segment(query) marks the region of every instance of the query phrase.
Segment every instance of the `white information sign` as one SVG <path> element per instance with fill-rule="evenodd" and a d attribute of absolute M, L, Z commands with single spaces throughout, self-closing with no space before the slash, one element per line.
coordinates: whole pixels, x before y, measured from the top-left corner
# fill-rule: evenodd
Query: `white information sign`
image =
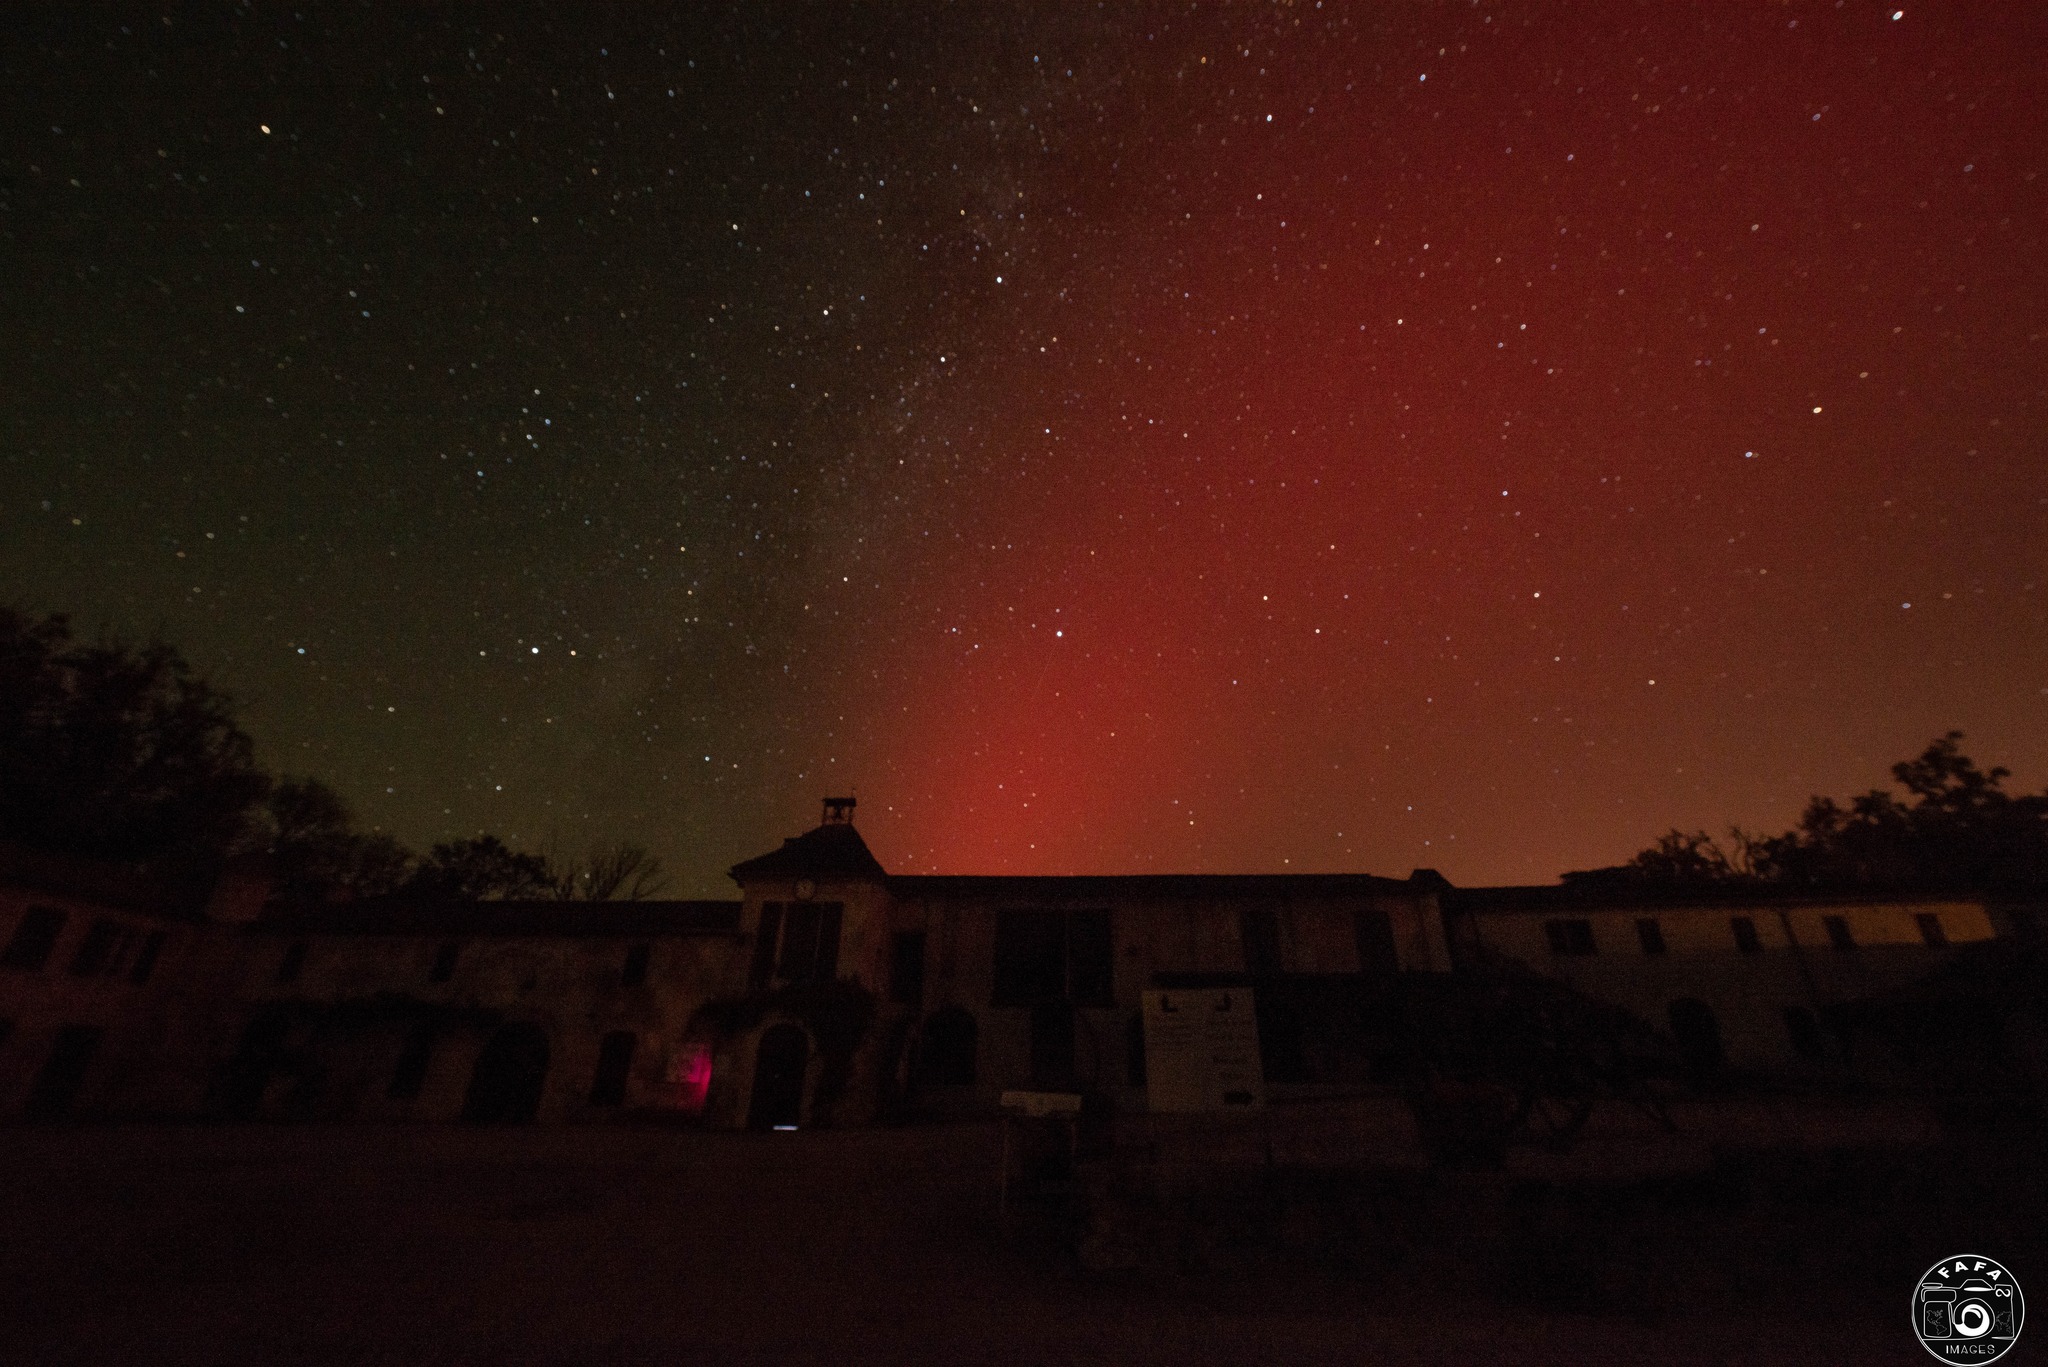
<path fill-rule="evenodd" d="M 1248 988 L 1151 990 L 1143 992 L 1144 1037 L 1149 1109 L 1155 1112 L 1196 1112 L 1249 1109 L 1263 1105 L 1263 1080 L 1252 991 Z"/>

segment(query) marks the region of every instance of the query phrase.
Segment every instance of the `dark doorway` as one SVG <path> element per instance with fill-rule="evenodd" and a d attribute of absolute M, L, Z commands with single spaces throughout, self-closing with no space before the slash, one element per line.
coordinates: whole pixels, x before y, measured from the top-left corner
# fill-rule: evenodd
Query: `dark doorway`
<path fill-rule="evenodd" d="M 630 1031 L 612 1031 L 603 1036 L 590 1099 L 593 1105 L 613 1107 L 624 1105 L 631 1064 L 637 1044 L 637 1035 Z"/>
<path fill-rule="evenodd" d="M 473 1070 L 462 1115 L 465 1120 L 481 1123 L 524 1123 L 532 1120 L 537 1112 L 549 1063 L 549 1046 L 546 1034 L 537 1024 L 522 1023 L 505 1026 L 492 1036 L 479 1056 Z"/>
<path fill-rule="evenodd" d="M 976 1019 L 960 1007 L 946 1007 L 932 1014 L 924 1024 L 919 1055 L 919 1082 L 934 1086 L 971 1086 L 975 1083 L 978 1030 Z"/>
<path fill-rule="evenodd" d="M 764 1031 L 757 1049 L 756 1068 L 749 1111 L 748 1127 L 756 1129 L 793 1128 L 800 1123 L 805 1075 L 809 1059 L 809 1039 L 802 1028 L 785 1022 Z"/>
<path fill-rule="evenodd" d="M 28 1109 L 33 1113 L 47 1115 L 60 1113 L 68 1109 L 78 1093 L 101 1040 L 101 1030 L 94 1026 L 68 1025 L 59 1029 L 50 1052 L 34 1079 L 28 1101 Z"/>
<path fill-rule="evenodd" d="M 1031 1011 L 1030 1052 L 1031 1083 L 1038 1088 L 1067 1090 L 1075 1086 L 1075 1010 L 1065 999 L 1038 1003 Z"/>
<path fill-rule="evenodd" d="M 219 1098 L 225 1110 L 232 1115 L 248 1115 L 260 1108 L 271 1080 L 284 1061 L 291 1020 L 283 1010 L 271 1009 L 260 1014 L 246 1024 L 241 1034 L 236 1052 L 225 1067 L 221 1080 Z"/>
<path fill-rule="evenodd" d="M 1725 1059 L 1721 1036 L 1714 1013 L 1704 1002 L 1689 997 L 1673 1001 L 1667 1010 L 1682 1067 L 1695 1078 L 1710 1078 L 1721 1072 Z"/>

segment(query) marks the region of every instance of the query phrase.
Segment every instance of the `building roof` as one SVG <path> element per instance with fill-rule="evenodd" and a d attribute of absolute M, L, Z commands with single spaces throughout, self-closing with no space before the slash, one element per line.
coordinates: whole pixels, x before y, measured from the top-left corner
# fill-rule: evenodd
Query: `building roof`
<path fill-rule="evenodd" d="M 1404 894 L 1436 890 L 1435 886 L 1363 874 L 1134 874 L 1130 875 L 901 875 L 888 878 L 889 889 L 899 896 L 1009 898 L 1038 900 L 1101 897 L 1153 899 L 1238 897 L 1269 898 Z"/>
<path fill-rule="evenodd" d="M 585 902 L 550 900 L 456 901 L 398 896 L 301 908 L 279 908 L 252 928 L 263 933 L 386 936 L 517 936 L 634 937 L 727 934 L 738 931 L 741 907 L 740 901 L 676 900 Z"/>
<path fill-rule="evenodd" d="M 763 877 L 864 878 L 883 882 L 888 876 L 852 824 L 844 821 L 823 824 L 801 835 L 786 839 L 778 850 L 734 865 L 729 876 L 740 882 Z"/>
<path fill-rule="evenodd" d="M 1752 885 L 1704 886 L 1660 885 L 1653 882 L 1572 884 L 1450 888 L 1444 894 L 1447 905 L 1458 910 L 1555 914 L 1572 911 L 1625 908 L 1724 908 L 1953 902 L 1983 900 L 1976 894 L 1862 888 L 1833 891 L 1809 888 L 1791 889 Z"/>

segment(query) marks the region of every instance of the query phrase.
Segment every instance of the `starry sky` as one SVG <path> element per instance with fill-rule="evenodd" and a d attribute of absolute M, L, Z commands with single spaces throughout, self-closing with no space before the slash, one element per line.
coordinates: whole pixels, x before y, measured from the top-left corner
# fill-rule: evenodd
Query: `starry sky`
<path fill-rule="evenodd" d="M 0 45 L 0 597 L 84 627 L 169 639 L 236 698 L 268 768 L 329 779 L 371 825 L 418 845 L 484 830 L 560 852 L 627 838 L 663 855 L 679 895 L 723 895 L 725 867 L 813 823 L 821 794 L 851 791 L 876 854 L 896 872 L 1442 871 L 1458 883 L 1523 882 L 1623 859 L 1668 826 L 1783 829 L 1813 792 L 1859 792 L 1949 727 L 2028 790 L 2048 784 L 2048 102 L 2048 14 L 2038 5 L 1298 3 L 1284 5 L 220 7 L 10 10 Z"/>

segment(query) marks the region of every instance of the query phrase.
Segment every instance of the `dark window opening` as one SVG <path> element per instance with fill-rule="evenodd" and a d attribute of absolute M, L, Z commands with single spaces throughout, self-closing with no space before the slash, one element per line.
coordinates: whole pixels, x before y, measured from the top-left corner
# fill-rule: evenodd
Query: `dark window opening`
<path fill-rule="evenodd" d="M 749 976 L 750 989 L 754 991 L 766 990 L 772 980 L 783 913 L 783 903 L 768 902 L 763 905 L 755 939 L 754 950 Z"/>
<path fill-rule="evenodd" d="M 65 913 L 55 908 L 32 906 L 22 915 L 5 950 L 0 952 L 0 966 L 34 971 L 42 968 L 49 959 L 66 920 Z"/>
<path fill-rule="evenodd" d="M 1353 925 L 1360 973 L 1369 974 L 1390 974 L 1399 971 L 1398 955 L 1390 915 L 1383 908 L 1367 907 L 1354 910 Z"/>
<path fill-rule="evenodd" d="M 652 946 L 642 944 L 629 947 L 621 971 L 621 985 L 625 987 L 638 987 L 644 985 L 648 971 Z"/>
<path fill-rule="evenodd" d="M 892 933 L 889 980 L 889 1000 L 895 1004 L 916 1007 L 922 1004 L 923 997 L 927 933 L 922 930 L 907 930 Z"/>
<path fill-rule="evenodd" d="M 1704 1002 L 1693 998 L 1681 998 L 1670 1003 L 1668 1013 L 1681 1064 L 1695 1078 L 1709 1078 L 1719 1073 L 1725 1061 L 1721 1036 L 1714 1013 Z"/>
<path fill-rule="evenodd" d="M 408 1101 L 417 1099 L 423 1090 L 437 1039 L 437 1030 L 432 1024 L 420 1024 L 409 1033 L 399 1056 L 387 1089 L 387 1096 L 392 1100 Z"/>
<path fill-rule="evenodd" d="M 1064 1000 L 1041 1001 L 1031 1008 L 1030 1031 L 1030 1080 L 1035 1087 L 1053 1090 L 1071 1090 L 1075 1084 L 1076 1027 L 1074 1007 Z"/>
<path fill-rule="evenodd" d="M 1114 956 L 1110 916 L 1108 910 L 1079 910 L 1067 915 L 1067 997 L 1075 1006 L 1101 1008 L 1114 1006 L 1113 960 Z"/>
<path fill-rule="evenodd" d="M 550 1061 L 550 1047 L 545 1031 L 535 1024 L 519 1023 L 502 1027 L 487 1043 L 474 1066 L 463 1112 L 464 1120 L 482 1123 L 525 1123 L 536 1117 Z"/>
<path fill-rule="evenodd" d="M 794 985 L 831 982 L 836 976 L 843 915 L 843 904 L 798 902 L 788 906 L 785 913 L 782 943 L 776 973 L 782 981 Z"/>
<path fill-rule="evenodd" d="M 1272 908 L 1245 908 L 1239 913 L 1240 929 L 1246 971 L 1253 973 L 1276 973 L 1282 971 L 1282 959 L 1279 918 Z"/>
<path fill-rule="evenodd" d="M 1552 953 L 1562 955 L 1593 955 L 1596 951 L 1590 920 L 1584 919 L 1553 919 L 1545 922 L 1545 934 Z"/>
<path fill-rule="evenodd" d="M 304 966 L 308 947 L 306 941 L 294 941 L 286 949 L 279 963 L 275 980 L 279 984 L 288 984 L 298 981 Z"/>
<path fill-rule="evenodd" d="M 1795 1051 L 1801 1057 L 1810 1061 L 1822 1061 L 1826 1053 L 1825 1042 L 1819 1022 L 1812 1011 L 1797 1005 L 1784 1008 L 1783 1017 Z"/>
<path fill-rule="evenodd" d="M 1949 943 L 1947 935 L 1938 915 L 1934 913 L 1915 914 L 1915 920 L 1924 943 L 1930 947 L 1944 947 Z"/>
<path fill-rule="evenodd" d="M 631 1064 L 637 1045 L 637 1035 L 630 1031 L 613 1031 L 605 1034 L 602 1039 L 590 1099 L 592 1105 L 612 1107 L 624 1105 Z"/>
<path fill-rule="evenodd" d="M 129 972 L 129 979 L 132 984 L 141 985 L 148 981 L 166 943 L 166 934 L 162 931 L 152 931 L 146 937 Z"/>
<path fill-rule="evenodd" d="M 817 949 L 810 981 L 821 983 L 835 981 L 837 973 L 843 918 L 843 905 L 835 902 L 820 904 Z"/>
<path fill-rule="evenodd" d="M 1738 950 L 1744 953 L 1756 953 L 1761 951 L 1762 947 L 1759 935 L 1753 919 L 1745 916 L 1732 917 L 1729 924 Z"/>
<path fill-rule="evenodd" d="M 1647 955 L 1664 955 L 1667 951 L 1667 944 L 1659 921 L 1655 918 L 1638 918 L 1635 924 L 1643 952 Z"/>
<path fill-rule="evenodd" d="M 100 1044 L 102 1033 L 99 1028 L 85 1025 L 66 1025 L 58 1031 L 50 1052 L 34 1079 L 28 1101 L 29 1110 L 42 1114 L 54 1114 L 68 1109 L 81 1089 L 87 1072 Z"/>
<path fill-rule="evenodd" d="M 446 983 L 452 979 L 461 948 L 459 942 L 450 941 L 442 944 L 438 949 L 429 974 L 429 982 L 436 984 Z"/>
<path fill-rule="evenodd" d="M 978 1025 L 972 1014 L 960 1007 L 947 1007 L 936 1012 L 925 1022 L 921 1035 L 919 1055 L 919 1074 L 921 1083 L 939 1086 L 972 1086 L 976 1079 Z"/>
<path fill-rule="evenodd" d="M 1838 951 L 1849 951 L 1857 948 L 1848 920 L 1844 916 L 1834 915 L 1821 918 L 1832 948 Z"/>
<path fill-rule="evenodd" d="M 80 941 L 69 966 L 69 973 L 76 977 L 89 977 L 98 975 L 107 968 L 120 944 L 124 929 L 119 922 L 104 918 L 93 921 Z"/>
<path fill-rule="evenodd" d="M 1024 1008 L 1055 1001 L 1083 1007 L 1114 1006 L 1113 933 L 1108 910 L 1088 910 L 1069 912 L 1015 910 L 998 912 L 994 952 L 992 1005 Z"/>

